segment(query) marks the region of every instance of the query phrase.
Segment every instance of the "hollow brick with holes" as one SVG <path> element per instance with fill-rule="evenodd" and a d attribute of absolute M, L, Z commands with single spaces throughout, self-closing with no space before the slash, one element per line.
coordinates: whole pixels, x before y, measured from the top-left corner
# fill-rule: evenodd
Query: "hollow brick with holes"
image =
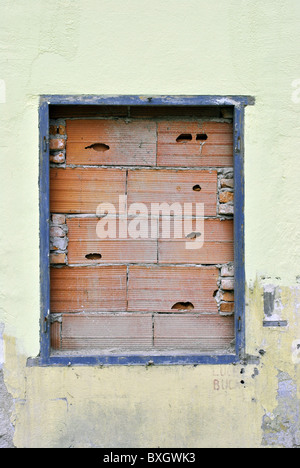
<path fill-rule="evenodd" d="M 205 313 L 217 314 L 217 305 L 214 297 L 214 293 L 217 288 L 218 272 L 217 268 L 170 267 L 158 266 L 151 266 L 147 267 L 137 266 L 129 266 L 129 272 L 128 295 L 128 310 L 133 311 L 162 312 L 171 312 L 175 310 L 179 313 L 193 310 L 194 313 L 200 312 Z"/>
<path fill-rule="evenodd" d="M 196 215 L 196 204 L 203 204 L 205 216 L 216 216 L 216 209 L 217 171 L 200 171 L 196 170 L 190 171 L 160 170 L 129 170 L 127 191 L 128 195 L 128 207 L 133 203 L 144 203 L 149 214 L 151 210 L 152 204 L 166 204 L 171 205 L 179 203 L 182 210 L 182 215 L 184 212 L 185 204 L 192 204 L 192 210 L 190 214 Z"/>
<path fill-rule="evenodd" d="M 233 140 L 232 125 L 227 123 L 210 122 L 180 121 L 166 121 L 158 123 L 157 156 L 157 164 L 160 166 L 173 166 L 194 167 L 198 166 L 209 167 L 229 167 L 233 165 Z"/>
<path fill-rule="evenodd" d="M 67 132 L 68 138 L 67 142 L 66 155 L 67 164 L 100 165 L 153 166 L 156 162 L 156 145 L 157 141 L 156 128 L 156 123 L 151 121 L 114 121 L 113 120 L 67 120 Z"/>
<path fill-rule="evenodd" d="M 99 237 L 104 230 L 108 229 L 114 237 L 114 230 L 116 227 L 116 235 L 119 235 L 123 221 L 118 219 L 106 219 L 88 218 L 80 219 L 75 218 L 67 220 L 68 232 L 68 256 L 70 264 L 80 264 L 84 263 L 88 264 L 99 263 L 157 263 L 157 243 L 156 239 L 146 238 L 134 239 L 127 235 L 125 239 L 115 238 L 103 238 Z M 125 236 L 131 221 L 130 220 L 125 223 Z M 98 226 L 103 224 L 101 234 Z M 91 254 L 99 254 L 97 256 L 87 257 Z"/>

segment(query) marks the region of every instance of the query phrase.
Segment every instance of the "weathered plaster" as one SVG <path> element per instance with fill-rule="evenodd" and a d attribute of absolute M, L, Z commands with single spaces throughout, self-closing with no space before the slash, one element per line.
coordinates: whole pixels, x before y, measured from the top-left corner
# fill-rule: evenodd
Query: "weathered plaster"
<path fill-rule="evenodd" d="M 277 398 L 278 404 L 272 413 L 266 414 L 263 418 L 262 428 L 264 432 L 263 445 L 270 446 L 276 445 L 288 448 L 299 447 L 300 443 L 300 438 L 299 415 L 300 404 L 297 398 L 297 386 L 295 381 L 286 373 L 279 371 L 278 374 L 278 385 Z"/>
<path fill-rule="evenodd" d="M 14 444 L 18 447 L 168 447 L 295 447 L 299 445 L 299 366 L 295 365 L 294 344 L 297 327 L 283 329 L 279 328 L 266 329 L 261 326 L 264 316 L 264 285 L 259 280 L 247 293 L 247 316 L 248 326 L 247 352 L 250 357 L 237 366 L 113 367 L 76 367 L 54 368 L 25 367 L 25 357 L 18 353 L 16 339 L 5 336 L 6 387 L 13 410 L 11 421 L 15 427 Z M 281 288 L 282 315 L 289 323 L 300 324 L 296 306 L 299 300 L 300 288 L 286 288 Z"/>
<path fill-rule="evenodd" d="M 13 441 L 14 429 L 11 422 L 11 417 L 13 401 L 11 396 L 8 392 L 5 384 L 3 374 L 3 370 L 0 369 L 0 448 L 13 448 Z"/>
<path fill-rule="evenodd" d="M 288 326 L 281 328 L 275 327 L 261 328 L 257 322 L 257 329 L 248 330 L 255 337 L 248 341 L 252 342 L 251 351 L 261 349 L 261 372 L 264 376 L 265 386 L 260 389 L 259 401 L 265 411 L 262 420 L 262 446 L 276 446 L 290 448 L 299 446 L 299 430 L 300 426 L 299 413 L 299 350 L 298 345 L 300 333 L 300 320 L 299 311 L 300 289 L 298 284 L 293 287 L 277 287 L 272 288 L 276 293 L 276 299 L 280 305 L 280 319 L 286 320 Z M 268 309 L 270 305 L 269 296 L 266 298 L 266 288 L 264 283 L 266 279 L 270 283 L 270 277 L 255 284 L 248 293 L 248 312 L 252 316 L 248 317 L 253 325 L 252 318 L 254 313 L 258 320 L 264 320 L 266 309 L 263 304 L 266 299 Z M 275 300 L 272 309 L 276 309 Z M 270 291 L 270 285 L 267 290 Z"/>

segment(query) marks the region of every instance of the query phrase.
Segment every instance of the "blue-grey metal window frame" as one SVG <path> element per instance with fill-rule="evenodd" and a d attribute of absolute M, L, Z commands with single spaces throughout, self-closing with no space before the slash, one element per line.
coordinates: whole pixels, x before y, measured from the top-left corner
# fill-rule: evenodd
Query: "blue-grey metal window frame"
<path fill-rule="evenodd" d="M 28 360 L 28 365 L 55 366 L 86 365 L 186 365 L 211 364 L 230 364 L 239 362 L 244 359 L 245 347 L 245 277 L 244 254 L 245 249 L 244 236 L 244 120 L 245 106 L 254 104 L 255 100 L 250 96 L 136 96 L 132 95 L 114 96 L 93 96 L 45 95 L 40 97 L 39 116 L 39 189 L 40 241 L 40 306 L 41 310 L 40 327 L 40 353 L 38 357 Z M 234 168 L 234 254 L 235 276 L 235 353 L 229 354 L 199 354 L 183 355 L 179 351 L 177 355 L 125 355 L 100 355 L 96 356 L 80 355 L 51 355 L 50 336 L 50 291 L 49 234 L 50 207 L 49 198 L 49 107 L 54 105 L 133 106 L 233 106 Z"/>

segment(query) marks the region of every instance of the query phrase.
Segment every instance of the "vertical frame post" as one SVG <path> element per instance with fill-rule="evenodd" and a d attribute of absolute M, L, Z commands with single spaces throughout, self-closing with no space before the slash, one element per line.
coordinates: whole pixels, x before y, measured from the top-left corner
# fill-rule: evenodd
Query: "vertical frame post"
<path fill-rule="evenodd" d="M 235 320 L 236 342 L 236 354 L 238 358 L 243 358 L 245 347 L 245 260 L 244 213 L 244 105 L 241 103 L 234 107 L 234 199 L 234 254 L 235 276 Z"/>

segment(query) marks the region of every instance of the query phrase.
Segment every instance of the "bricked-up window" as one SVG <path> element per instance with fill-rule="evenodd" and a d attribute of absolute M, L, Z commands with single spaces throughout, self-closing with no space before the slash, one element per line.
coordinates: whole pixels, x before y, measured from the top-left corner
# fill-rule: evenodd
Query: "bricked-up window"
<path fill-rule="evenodd" d="M 135 105 L 57 105 L 49 106 L 48 122 L 50 174 L 50 218 L 49 222 L 50 280 L 49 312 L 44 330 L 50 332 L 49 358 L 63 356 L 72 361 L 78 356 L 90 356 L 98 363 L 131 363 L 158 362 L 190 362 L 207 362 L 218 357 L 232 363 L 236 354 L 236 334 L 242 330 L 242 311 L 235 311 L 235 271 L 234 206 L 234 177 L 236 151 L 242 153 L 242 134 L 236 135 L 232 127 L 237 123 L 235 106 L 152 106 Z"/>

